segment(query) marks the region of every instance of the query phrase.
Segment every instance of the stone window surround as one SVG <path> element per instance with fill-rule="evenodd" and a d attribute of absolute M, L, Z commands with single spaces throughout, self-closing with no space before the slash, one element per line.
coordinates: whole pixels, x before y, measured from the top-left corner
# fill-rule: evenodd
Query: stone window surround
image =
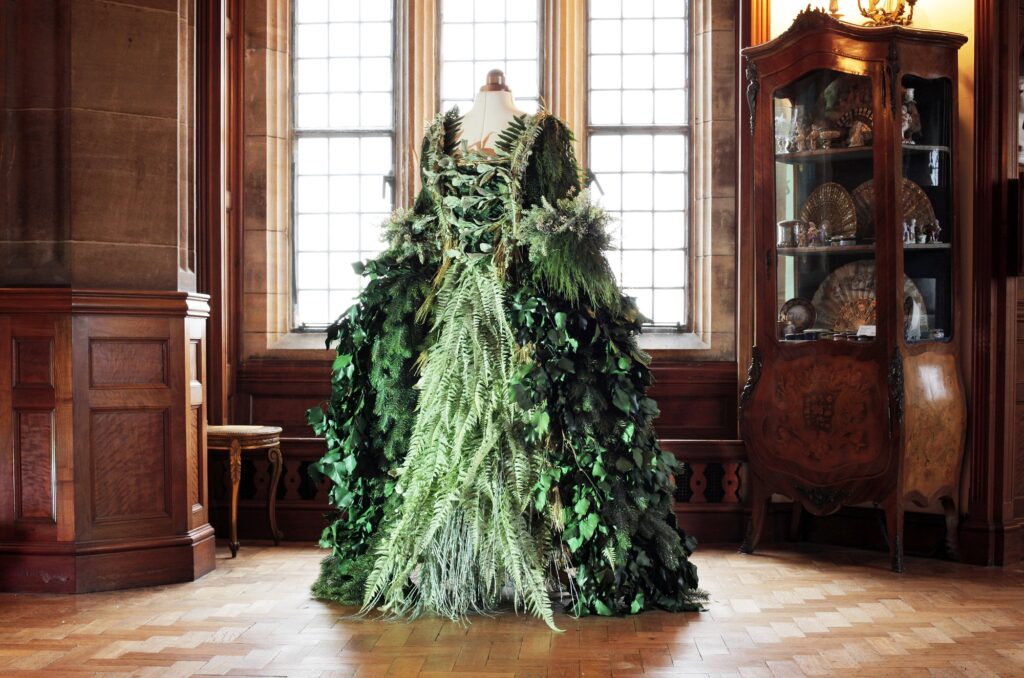
<path fill-rule="evenodd" d="M 328 359 L 323 333 L 291 330 L 292 282 L 291 225 L 292 196 L 289 80 L 290 76 L 291 0 L 249 0 L 242 20 L 244 47 L 242 244 L 242 358 Z M 693 57 L 692 98 L 693 159 L 691 232 L 692 292 L 692 331 L 685 333 L 648 333 L 640 342 L 658 360 L 732 360 L 736 359 L 737 275 L 736 69 L 736 0 L 692 0 Z M 394 91 L 400 120 L 396 128 L 396 204 L 408 204 L 418 188 L 417 156 L 421 134 L 437 105 L 436 53 L 438 0 L 405 0 L 405 11 L 395 12 L 398 83 L 410 83 Z M 545 0 L 544 70 L 542 88 L 549 108 L 576 130 L 585 130 L 586 0 Z M 578 141 L 577 152 L 585 164 L 584 146 Z"/>

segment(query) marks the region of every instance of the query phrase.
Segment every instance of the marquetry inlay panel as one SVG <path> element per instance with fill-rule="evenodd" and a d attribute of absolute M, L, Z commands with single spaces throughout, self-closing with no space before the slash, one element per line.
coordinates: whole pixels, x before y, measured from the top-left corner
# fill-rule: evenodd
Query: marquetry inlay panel
<path fill-rule="evenodd" d="M 123 387 L 165 385 L 167 381 L 167 342 L 163 340 L 109 339 L 91 339 L 89 354 L 90 383 L 93 388 Z"/>
<path fill-rule="evenodd" d="M 94 410 L 91 414 L 90 430 L 91 438 L 93 517 L 95 523 L 142 519 L 168 515 L 167 487 L 168 411 L 163 409 L 119 410 Z"/>

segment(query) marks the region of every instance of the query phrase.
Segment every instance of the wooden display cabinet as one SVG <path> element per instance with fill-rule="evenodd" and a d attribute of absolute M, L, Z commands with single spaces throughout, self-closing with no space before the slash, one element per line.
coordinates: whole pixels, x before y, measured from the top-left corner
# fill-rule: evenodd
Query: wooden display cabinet
<path fill-rule="evenodd" d="M 814 515 L 828 515 L 847 505 L 870 502 L 884 509 L 893 570 L 902 571 L 903 514 L 910 501 L 921 507 L 941 501 L 947 517 L 947 551 L 956 556 L 957 499 L 966 428 L 966 407 L 956 337 L 962 326 L 957 300 L 959 284 L 956 173 L 957 54 L 965 36 L 896 26 L 869 28 L 838 22 L 820 10 L 807 9 L 778 39 L 745 50 L 748 102 L 752 113 L 743 143 L 751 143 L 755 186 L 750 217 L 754 220 L 755 346 L 748 379 L 740 398 L 741 431 L 749 452 L 753 510 L 743 552 L 754 552 L 772 493 L 783 494 Z"/>

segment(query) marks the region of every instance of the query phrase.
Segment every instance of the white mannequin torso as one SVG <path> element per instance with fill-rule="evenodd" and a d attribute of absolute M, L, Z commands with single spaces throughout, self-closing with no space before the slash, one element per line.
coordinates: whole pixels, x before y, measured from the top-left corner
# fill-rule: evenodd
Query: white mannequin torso
<path fill-rule="evenodd" d="M 476 96 L 473 106 L 463 117 L 461 131 L 461 140 L 466 142 L 470 149 L 487 153 L 494 153 L 494 144 L 500 134 L 514 118 L 526 114 L 516 107 L 514 100 L 504 81 L 504 74 L 499 70 L 493 70 L 488 73 L 487 82 L 480 90 Z"/>

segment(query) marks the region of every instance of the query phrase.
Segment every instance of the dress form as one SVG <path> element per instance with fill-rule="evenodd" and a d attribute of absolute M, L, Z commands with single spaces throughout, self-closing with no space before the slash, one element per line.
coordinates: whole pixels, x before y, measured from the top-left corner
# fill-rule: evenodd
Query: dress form
<path fill-rule="evenodd" d="M 470 149 L 490 154 L 494 154 L 494 144 L 500 134 L 514 118 L 526 114 L 517 108 L 501 70 L 493 69 L 487 75 L 487 80 L 476 96 L 473 106 L 463 117 L 461 129 L 461 140 L 465 141 Z"/>

